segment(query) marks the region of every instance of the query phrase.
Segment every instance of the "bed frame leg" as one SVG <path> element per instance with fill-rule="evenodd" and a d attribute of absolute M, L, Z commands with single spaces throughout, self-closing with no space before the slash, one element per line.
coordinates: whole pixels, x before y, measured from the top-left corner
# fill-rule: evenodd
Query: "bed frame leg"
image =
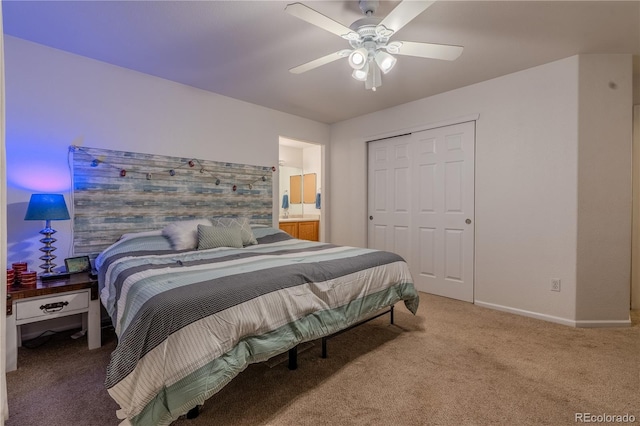
<path fill-rule="evenodd" d="M 194 419 L 198 417 L 199 415 L 199 406 L 195 406 L 195 407 L 188 411 L 187 415 L 186 413 L 186 418 L 189 419 Z"/>
<path fill-rule="evenodd" d="M 376 315 L 358 323 L 339 331 L 335 333 L 321 338 L 322 348 L 322 353 L 321 358 L 327 358 L 327 340 L 349 330 L 372 320 L 388 313 L 390 314 L 390 324 L 394 325 L 394 305 L 390 305 L 388 310 L 380 313 Z"/>
<path fill-rule="evenodd" d="M 289 371 L 290 370 L 296 370 L 297 368 L 297 346 L 296 346 L 288 350 L 289 359 L 288 364 Z"/>

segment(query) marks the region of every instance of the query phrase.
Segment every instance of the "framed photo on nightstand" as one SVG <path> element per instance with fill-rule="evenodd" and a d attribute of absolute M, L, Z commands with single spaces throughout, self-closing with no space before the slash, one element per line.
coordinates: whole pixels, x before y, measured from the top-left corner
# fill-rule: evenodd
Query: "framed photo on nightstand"
<path fill-rule="evenodd" d="M 79 257 L 66 258 L 65 262 L 67 273 L 72 274 L 84 272 L 87 272 L 91 270 L 91 264 L 88 256 L 77 256 Z"/>

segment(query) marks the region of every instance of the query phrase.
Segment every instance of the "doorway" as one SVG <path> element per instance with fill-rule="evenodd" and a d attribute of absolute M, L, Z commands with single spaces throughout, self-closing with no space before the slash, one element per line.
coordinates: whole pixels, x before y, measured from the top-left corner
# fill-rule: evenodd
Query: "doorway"
<path fill-rule="evenodd" d="M 278 217 L 279 227 L 296 238 L 317 241 L 324 241 L 324 231 L 321 225 L 323 213 L 322 185 L 323 179 L 323 165 L 324 147 L 318 144 L 280 137 L 279 144 L 279 164 Z"/>

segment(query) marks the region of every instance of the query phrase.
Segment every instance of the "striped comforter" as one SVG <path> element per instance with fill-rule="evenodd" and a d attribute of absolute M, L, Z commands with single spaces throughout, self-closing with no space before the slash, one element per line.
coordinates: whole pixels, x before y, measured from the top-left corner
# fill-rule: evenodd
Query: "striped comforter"
<path fill-rule="evenodd" d="M 118 343 L 107 369 L 106 385 L 109 393 L 122 408 L 116 413 L 124 425 L 167 425 L 217 392 L 251 363 L 264 361 L 301 343 L 331 334 L 357 322 L 382 308 L 403 300 L 408 309 L 415 313 L 419 301 L 407 265 L 401 257 L 387 252 L 298 240 L 274 228 L 255 228 L 254 232 L 259 244 L 240 249 L 224 248 L 195 251 L 174 251 L 164 237 L 156 235 L 127 239 L 108 248 L 96 259 L 99 266 L 100 297 L 110 316 L 118 336 Z"/>

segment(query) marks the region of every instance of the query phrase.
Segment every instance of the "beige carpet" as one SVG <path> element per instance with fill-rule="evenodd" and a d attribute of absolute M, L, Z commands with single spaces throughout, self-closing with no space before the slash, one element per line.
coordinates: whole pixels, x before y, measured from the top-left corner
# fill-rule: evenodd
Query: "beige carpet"
<path fill-rule="evenodd" d="M 329 340 L 329 359 L 321 359 L 319 342 L 299 355 L 299 369 L 288 372 L 286 362 L 275 366 L 264 364 L 252 365 L 202 407 L 200 416 L 193 420 L 181 419 L 174 423 L 179 426 L 294 425 L 573 425 L 576 413 L 633 415 L 640 423 L 640 314 L 633 311 L 633 327 L 612 329 L 577 329 L 482 308 L 468 303 L 422 294 L 419 316 L 412 316 L 398 303 L 395 327 L 389 324 L 386 316 Z M 69 334 L 57 336 L 40 348 L 19 350 L 19 370 L 7 374 L 10 414 L 8 426 L 48 425 L 53 426 L 81 425 L 86 426 L 117 425 L 116 408 L 103 386 L 104 373 L 116 339 L 111 331 L 103 330 L 103 348 L 93 351 L 87 351 L 85 338 L 70 340 Z"/>

